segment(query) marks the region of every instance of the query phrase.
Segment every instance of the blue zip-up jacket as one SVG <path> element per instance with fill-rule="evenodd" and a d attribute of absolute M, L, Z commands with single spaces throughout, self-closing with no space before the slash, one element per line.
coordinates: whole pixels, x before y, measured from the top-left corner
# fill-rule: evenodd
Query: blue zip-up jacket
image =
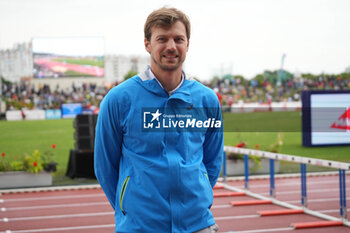
<path fill-rule="evenodd" d="M 193 129 L 194 121 L 188 126 L 191 130 L 184 130 L 179 127 L 171 130 L 163 129 L 146 130 L 145 120 L 155 124 L 160 122 L 159 115 L 150 115 L 152 113 L 177 109 L 194 113 L 198 108 L 212 120 L 221 120 L 220 104 L 214 92 L 197 81 L 189 80 L 183 73 L 184 80 L 181 86 L 170 96 L 161 86 L 156 79 L 150 79 L 146 71 L 113 88 L 105 97 L 101 104 L 96 128 L 95 145 L 95 173 L 98 180 L 115 212 L 115 232 L 122 233 L 191 233 L 215 224 L 210 208 L 213 201 L 213 195 L 212 188 L 216 182 L 221 170 L 223 154 L 223 138 L 222 125 L 220 130 L 212 130 L 204 128 L 200 130 Z M 169 120 L 163 112 L 163 119 Z M 200 128 L 204 124 L 194 125 Z"/>

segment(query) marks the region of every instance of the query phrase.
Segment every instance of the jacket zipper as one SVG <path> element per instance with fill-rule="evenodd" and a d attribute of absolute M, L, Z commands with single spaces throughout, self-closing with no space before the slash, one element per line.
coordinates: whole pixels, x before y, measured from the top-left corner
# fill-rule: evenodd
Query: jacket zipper
<path fill-rule="evenodd" d="M 204 174 L 206 177 L 208 181 L 209 187 L 212 188 L 211 186 L 209 177 L 207 173 L 205 171 Z"/>
<path fill-rule="evenodd" d="M 130 176 L 127 176 L 123 184 L 120 196 L 120 207 L 123 214 L 125 215 L 125 213 L 123 209 L 123 206 L 122 205 L 125 192 L 126 188 L 130 178 Z"/>
<path fill-rule="evenodd" d="M 208 180 L 209 182 L 209 178 L 207 174 L 208 173 L 204 173 Z"/>

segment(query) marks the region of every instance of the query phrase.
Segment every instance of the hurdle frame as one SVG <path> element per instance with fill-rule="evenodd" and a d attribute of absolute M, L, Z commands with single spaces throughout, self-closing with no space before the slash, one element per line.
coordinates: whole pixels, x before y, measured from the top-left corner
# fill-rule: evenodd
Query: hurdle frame
<path fill-rule="evenodd" d="M 232 190 L 226 183 L 227 179 L 226 168 L 226 154 L 227 152 L 231 153 L 242 154 L 244 155 L 245 171 L 244 178 L 245 182 L 244 186 L 247 193 L 252 196 L 262 199 L 266 199 L 267 198 L 253 193 L 249 191 L 249 156 L 255 156 L 263 158 L 270 159 L 270 198 L 273 199 L 274 203 L 289 208 L 297 209 L 300 207 L 283 203 L 275 199 L 275 180 L 274 161 L 276 160 L 292 162 L 300 164 L 301 180 L 301 203 L 305 212 L 315 216 L 334 221 L 340 219 L 307 209 L 307 173 L 306 164 L 338 169 L 339 171 L 339 184 L 340 206 L 340 218 L 343 224 L 350 227 L 350 223 L 347 219 L 346 198 L 346 171 L 350 170 L 350 163 L 319 159 L 276 153 L 251 149 L 229 146 L 224 146 L 224 151 L 223 178 L 225 187 Z M 232 191 L 243 191 L 235 189 Z"/>

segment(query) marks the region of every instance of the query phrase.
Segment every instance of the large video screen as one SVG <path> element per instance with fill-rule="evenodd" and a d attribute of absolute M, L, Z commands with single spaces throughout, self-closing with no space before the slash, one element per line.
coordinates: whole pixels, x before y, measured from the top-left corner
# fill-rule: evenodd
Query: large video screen
<path fill-rule="evenodd" d="M 52 38 L 32 38 L 33 62 L 34 63 L 33 74 L 33 78 L 49 78 L 72 77 L 104 77 L 104 37 L 71 37 L 63 38 L 56 37 Z"/>
<path fill-rule="evenodd" d="M 302 109 L 303 139 L 303 145 L 308 146 L 342 145 L 350 145 L 350 90 L 348 91 L 306 91 L 302 93 Z"/>

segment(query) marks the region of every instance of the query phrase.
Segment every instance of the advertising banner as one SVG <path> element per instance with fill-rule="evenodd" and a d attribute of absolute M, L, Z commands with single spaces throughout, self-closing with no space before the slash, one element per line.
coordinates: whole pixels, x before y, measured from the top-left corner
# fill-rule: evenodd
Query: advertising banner
<path fill-rule="evenodd" d="M 62 113 L 60 109 L 48 109 L 50 110 L 46 110 L 46 119 L 60 119 L 62 117 Z"/>
<path fill-rule="evenodd" d="M 45 111 L 43 110 L 21 110 L 23 111 L 17 110 L 12 110 L 10 111 L 6 111 L 6 120 L 10 121 L 19 120 L 45 120 Z"/>
<path fill-rule="evenodd" d="M 65 118 L 75 118 L 76 115 L 81 114 L 82 114 L 82 104 L 78 103 L 73 103 L 69 104 L 62 104 L 62 117 Z"/>

